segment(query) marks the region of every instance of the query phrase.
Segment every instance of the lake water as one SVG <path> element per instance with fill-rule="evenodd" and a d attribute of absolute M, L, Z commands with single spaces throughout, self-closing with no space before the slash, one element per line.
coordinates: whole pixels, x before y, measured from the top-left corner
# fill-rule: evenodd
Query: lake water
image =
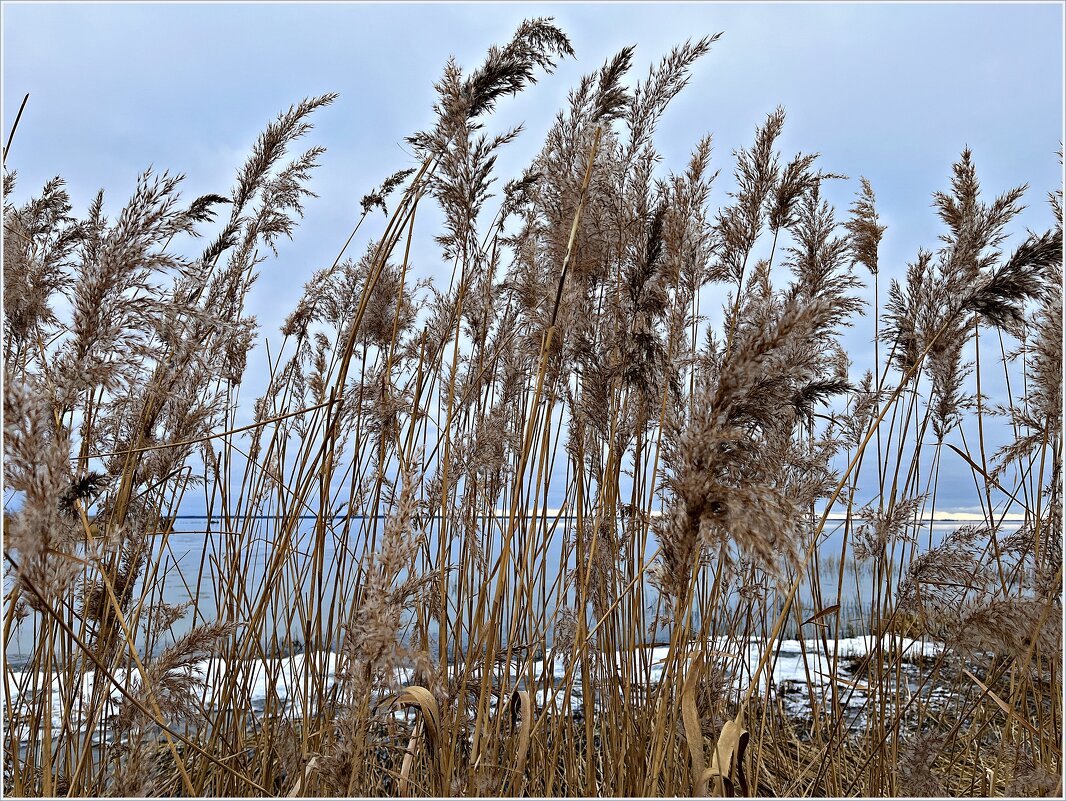
<path fill-rule="evenodd" d="M 157 564 L 164 577 L 162 599 L 172 605 L 199 598 L 199 623 L 213 618 L 235 599 L 216 596 L 216 587 L 232 583 L 244 588 L 251 597 L 262 585 L 276 552 L 272 540 L 275 520 L 257 518 L 254 528 L 262 534 L 238 541 L 217 518 L 179 517 Z M 836 657 L 864 656 L 875 644 L 860 628 L 873 594 L 874 576 L 869 568 L 850 557 L 845 561 L 840 629 L 834 631 L 835 613 L 821 619 L 824 640 L 810 624 L 798 629 L 794 622 L 784 632 L 773 665 L 760 679 L 797 696 L 800 708 L 807 702 L 808 692 L 797 688 L 818 686 L 822 692 L 831 689 L 825 680 Z M 286 653 L 243 662 L 241 682 L 254 709 L 262 710 L 269 700 L 272 708 L 300 709 L 306 703 L 309 681 L 332 683 L 338 660 L 330 643 L 323 643 L 308 653 Z M 286 626 L 292 641 L 301 642 L 300 624 L 289 622 L 295 593 L 321 592 L 328 599 L 341 581 L 337 596 L 348 600 L 354 551 L 329 534 L 323 539 L 322 581 L 313 581 L 311 564 L 298 588 L 289 579 L 272 593 L 271 620 L 278 639 L 284 639 Z M 563 658 L 545 659 L 545 654 L 532 652 L 499 669 L 519 685 L 531 681 L 539 705 L 564 703 L 557 689 L 567 676 Z M 838 523 L 819 544 L 821 599 L 813 598 L 808 578 L 797 598 L 801 620 L 836 602 L 842 530 Z M 764 648 L 761 639 L 716 638 L 707 646 L 721 658 L 735 689 L 747 687 Z M 24 670 L 37 638 L 38 619 L 32 614 L 15 628 L 8 643 L 5 691 L 14 700 L 33 679 Z M 638 653 L 595 656 L 601 664 L 626 664 L 637 685 L 652 686 L 660 679 L 667 649 L 659 644 L 668 636 L 665 630 Z M 289 556 L 291 565 L 309 560 L 315 541 L 314 520 L 303 520 Z M 205 699 L 235 665 L 205 659 L 194 668 L 205 682 Z M 918 539 L 927 547 L 965 523 L 940 520 L 923 528 Z M 60 676 L 52 679 L 55 700 L 73 694 L 88 698 L 94 676 L 85 674 L 80 688 L 64 687 Z M 937 653 L 938 643 L 895 639 L 908 658 Z M 165 646 L 193 626 L 193 615 L 186 614 L 159 647 Z M 549 544 L 548 562 L 557 565 L 562 556 L 562 536 L 559 532 Z M 569 706 L 576 710 L 584 702 L 578 677 L 568 690 Z M 771 614 L 780 608 L 781 594 L 767 598 Z M 244 577 L 239 583 L 218 581 L 236 570 Z M 463 655 L 452 653 L 452 669 L 460 670 Z M 654 606 L 655 590 L 645 585 L 646 599 Z M 730 607 L 751 601 L 731 598 Z M 45 686 L 44 677 L 37 677 L 37 687 Z M 397 675 L 401 684 L 410 677 Z M 452 558 L 460 556 L 455 545 Z"/>
<path fill-rule="evenodd" d="M 176 518 L 174 530 L 167 538 L 157 537 L 153 560 L 158 562 L 163 602 L 180 605 L 198 597 L 198 618 L 189 613 L 172 625 L 172 636 L 162 639 L 160 648 L 188 631 L 194 625 L 219 618 L 219 609 L 246 607 L 263 583 L 277 552 L 275 545 L 277 520 L 257 517 L 241 539 L 218 518 L 187 516 Z M 315 546 L 314 518 L 301 519 L 297 537 L 293 538 L 283 579 L 277 588 L 270 613 L 278 639 L 303 642 L 301 624 L 285 622 L 292 613 L 292 599 L 299 594 L 317 593 L 328 600 L 337 589 L 340 598 L 352 598 L 353 566 L 365 546 L 365 532 L 372 524 L 365 518 L 348 532 L 348 545 L 327 530 L 322 540 L 321 579 L 316 580 L 310 558 Z M 826 615 L 821 621 L 830 626 L 829 636 L 852 637 L 866 633 L 860 629 L 874 595 L 874 576 L 869 564 L 855 560 L 848 549 L 841 586 L 840 632 L 833 629 L 837 615 Z M 843 522 L 830 520 L 818 549 L 820 598 L 815 597 L 813 576 L 805 579 L 795 600 L 802 620 L 837 602 Z M 38 620 L 33 613 L 13 631 L 5 654 L 11 667 L 20 667 L 29 659 L 38 635 Z M 961 521 L 939 521 L 923 526 L 918 535 L 918 551 L 938 542 L 965 523 Z M 563 524 L 558 525 L 549 541 L 545 559 L 548 565 L 560 565 L 563 551 Z M 234 583 L 244 588 L 246 598 L 219 597 L 216 588 Z M 774 613 L 779 609 L 787 584 L 779 592 L 759 595 Z M 656 590 L 646 581 L 643 588 L 649 621 L 654 613 Z M 292 565 L 306 566 L 299 588 L 292 577 Z M 453 565 L 462 557 L 458 540 L 451 546 Z M 727 599 L 728 608 L 751 602 L 750 598 Z M 645 562 L 653 556 L 655 541 L 649 538 Z M 1001 527 L 1002 537 L 1018 526 L 1014 522 Z M 800 636 L 792 621 L 784 636 Z M 438 548 L 431 531 L 428 549 L 435 553 Z M 661 641 L 668 631 L 656 632 L 653 641 Z M 244 576 L 241 582 L 231 582 L 228 577 L 235 574 Z M 548 587 L 557 579 L 557 574 L 545 576 Z M 245 522 L 230 520 L 230 527 L 245 526 Z M 491 592 L 494 587 L 489 583 L 482 589 Z M 573 568 L 574 558 L 571 554 L 568 570 Z M 157 594 L 149 602 L 161 599 Z"/>

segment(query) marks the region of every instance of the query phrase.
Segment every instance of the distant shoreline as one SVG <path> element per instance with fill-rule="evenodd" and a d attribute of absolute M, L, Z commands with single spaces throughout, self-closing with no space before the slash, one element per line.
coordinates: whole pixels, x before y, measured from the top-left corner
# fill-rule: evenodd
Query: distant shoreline
<path fill-rule="evenodd" d="M 956 522 L 961 523 L 982 522 L 986 519 L 980 513 L 944 511 L 934 511 L 931 516 L 923 516 L 918 518 L 921 523 L 936 522 Z M 562 509 L 546 509 L 524 515 L 524 517 L 546 517 L 554 519 L 575 519 L 576 515 L 562 513 Z M 335 520 L 347 517 L 358 520 L 367 519 L 387 519 L 390 515 L 386 514 L 372 515 L 354 514 L 356 515 L 339 514 L 330 518 Z M 220 519 L 223 515 L 194 514 L 188 513 L 173 515 L 174 519 Z M 997 519 L 1003 522 L 1023 522 L 1025 518 L 1023 514 L 1013 513 L 995 515 Z M 228 515 L 232 519 L 280 519 L 286 516 L 276 515 Z M 484 514 L 474 516 L 480 519 L 509 517 L 510 511 L 498 511 L 493 515 Z M 847 520 L 847 515 L 835 513 L 828 516 L 826 520 L 840 522 Z M 299 515 L 298 519 L 318 519 L 317 515 Z M 661 514 L 656 511 L 650 515 L 657 518 Z M 440 519 L 442 515 L 434 515 L 432 519 Z M 852 519 L 857 519 L 853 513 Z M 823 511 L 815 514 L 822 515 Z"/>

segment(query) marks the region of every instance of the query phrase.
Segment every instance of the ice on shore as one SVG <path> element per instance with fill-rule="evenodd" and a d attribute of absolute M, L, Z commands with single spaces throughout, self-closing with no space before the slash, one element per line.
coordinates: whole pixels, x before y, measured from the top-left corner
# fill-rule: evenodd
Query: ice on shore
<path fill-rule="evenodd" d="M 230 662 L 217 658 L 200 661 L 186 669 L 202 688 L 204 711 L 210 713 L 224 696 L 230 698 L 229 708 L 243 707 L 255 715 L 267 713 L 301 717 L 321 694 L 336 686 L 339 661 L 337 653 L 317 652 L 265 660 Z M 859 686 L 832 669 L 834 661 L 870 656 L 879 644 L 884 655 L 905 660 L 936 656 L 942 649 L 941 643 L 891 636 L 861 636 L 831 640 L 781 640 L 776 643 L 759 675 L 757 689 L 764 691 L 768 685 L 782 690 L 829 689 L 836 683 Z M 513 659 L 509 665 L 498 664 L 493 686 L 532 689 L 536 708 L 553 707 L 557 712 L 582 710 L 585 702 L 580 662 L 569 667 L 564 654 L 550 654 L 548 659 Z M 50 682 L 24 671 L 5 670 L 5 709 L 14 710 L 14 719 L 4 723 L 19 730 L 21 742 L 42 734 L 32 731 L 19 713 L 23 697 L 50 684 L 53 737 L 61 737 L 64 718 L 86 726 L 96 673 L 88 671 L 72 684 L 65 673 L 53 675 Z M 632 652 L 610 654 L 590 652 L 589 668 L 596 680 L 599 694 L 612 683 L 601 680 L 606 676 L 624 677 L 632 692 L 644 692 L 662 681 L 666 670 L 684 670 L 699 650 L 697 643 L 687 643 L 673 666 L 668 667 L 670 648 L 664 645 L 649 646 Z M 763 641 L 716 638 L 703 646 L 705 663 L 725 677 L 735 693 L 748 689 L 766 650 Z M 109 679 L 108 702 L 96 716 L 98 732 L 103 734 L 107 718 L 116 714 L 124 697 Z M 449 667 L 451 675 L 479 683 L 483 675 L 479 666 L 466 671 L 462 662 Z M 414 682 L 413 670 L 399 667 L 392 679 L 396 687 Z M 139 683 L 139 674 L 118 670 L 113 677 L 125 687 Z"/>

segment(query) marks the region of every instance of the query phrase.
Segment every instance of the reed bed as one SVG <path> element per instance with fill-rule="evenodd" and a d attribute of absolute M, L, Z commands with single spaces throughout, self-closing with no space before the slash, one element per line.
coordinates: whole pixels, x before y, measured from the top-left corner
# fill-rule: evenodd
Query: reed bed
<path fill-rule="evenodd" d="M 259 136 L 228 194 L 182 198 L 180 174 L 145 172 L 127 204 L 110 213 L 104 193 L 79 217 L 58 177 L 22 206 L 9 201 L 17 176 L 4 169 L 5 792 L 13 796 L 783 795 L 788 796 L 1042 795 L 1062 793 L 1062 191 L 1051 192 L 1047 229 L 1004 248 L 1028 187 L 982 194 L 975 156 L 964 150 L 934 202 L 943 235 L 885 286 L 878 284 L 881 225 L 873 187 L 862 178 L 846 211 L 825 200 L 831 157 L 779 152 L 785 111 L 771 110 L 749 144 L 722 161 L 705 135 L 678 172 L 666 170 L 654 145 L 657 125 L 698 59 L 712 59 L 717 35 L 679 45 L 640 76 L 626 47 L 575 86 L 528 170 L 500 185 L 495 160 L 522 132 L 492 128 L 492 111 L 575 53 L 552 19 L 533 19 L 470 72 L 449 61 L 438 81 L 434 125 L 407 138 L 414 161 L 367 193 L 352 231 L 339 232 L 337 260 L 313 274 L 269 350 L 270 380 L 247 425 L 241 385 L 259 327 L 245 307 L 259 270 L 281 238 L 293 237 L 324 152 L 311 145 L 314 115 L 336 96 L 306 98 L 278 116 Z M 934 542 L 927 519 L 945 482 L 970 484 L 982 519 Z M 184 502 L 206 504 L 202 554 L 192 568 L 178 551 Z M 421 277 L 411 262 L 412 243 L 431 234 L 452 271 L 446 284 Z M 842 340 L 849 326 L 878 343 L 874 370 L 858 376 Z M 774 670 L 788 657 L 807 667 L 796 707 Z M 989 371 L 1002 371 L 1010 396 L 995 403 L 981 391 Z M 986 451 L 989 430 L 1010 430 L 1010 446 Z M 418 212 L 435 203 L 443 224 L 428 232 Z M 844 651 L 850 634 L 870 635 L 865 652 Z M 17 665 L 9 655 L 19 636 L 33 645 Z M 733 171 L 735 189 L 717 192 L 721 169 Z"/>

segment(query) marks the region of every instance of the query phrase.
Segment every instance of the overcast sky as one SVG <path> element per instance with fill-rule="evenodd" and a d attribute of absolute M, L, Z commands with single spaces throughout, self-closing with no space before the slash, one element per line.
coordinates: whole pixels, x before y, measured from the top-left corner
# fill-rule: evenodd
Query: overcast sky
<path fill-rule="evenodd" d="M 271 341 L 311 272 L 332 262 L 358 215 L 360 197 L 394 170 L 413 165 L 402 138 L 431 124 L 435 82 L 450 54 L 467 70 L 479 65 L 489 44 L 506 42 L 524 17 L 552 15 L 571 39 L 577 56 L 519 96 L 502 102 L 493 127 L 525 122 L 526 132 L 499 160 L 501 179 L 513 178 L 538 150 L 552 118 L 582 74 L 592 71 L 625 45 L 636 44 L 635 78 L 683 40 L 722 31 L 723 37 L 695 67 L 690 86 L 672 103 L 657 136 L 664 169 L 682 170 L 689 151 L 704 133 L 714 134 L 714 166 L 723 170 L 712 201 L 723 204 L 733 166 L 730 151 L 750 143 L 754 129 L 778 104 L 789 114 L 780 144 L 786 158 L 798 151 L 822 153 L 822 169 L 852 176 L 827 188 L 843 216 L 863 174 L 873 183 L 882 219 L 889 227 L 880 251 L 884 280 L 901 274 L 920 247 L 935 248 L 941 228 L 931 206 L 931 192 L 948 188 L 952 162 L 968 144 L 988 195 L 1028 182 L 1030 207 L 1014 228 L 1044 231 L 1053 221 L 1044 198 L 1061 184 L 1063 7 L 1060 3 L 1001 4 L 551 4 L 264 4 L 3 4 L 3 133 L 5 140 L 24 93 L 32 95 L 6 162 L 19 176 L 14 200 L 23 202 L 54 174 L 65 178 L 77 212 L 82 214 L 98 188 L 105 187 L 115 212 L 148 165 L 187 174 L 186 196 L 226 192 L 256 135 L 274 115 L 305 96 L 336 90 L 340 100 L 315 114 L 316 130 L 305 142 L 328 148 L 312 186 L 317 193 L 293 242 L 282 243 L 280 259 L 266 264 L 250 304 Z M 419 273 L 441 277 L 443 270 L 427 231 L 415 254 Z M 858 366 L 868 363 L 869 341 L 848 341 Z M 264 365 L 258 347 L 246 398 L 259 388 L 253 374 Z M 965 493 L 941 498 L 943 507 L 962 505 Z M 379 215 L 366 235 L 380 234 L 384 220 Z"/>

